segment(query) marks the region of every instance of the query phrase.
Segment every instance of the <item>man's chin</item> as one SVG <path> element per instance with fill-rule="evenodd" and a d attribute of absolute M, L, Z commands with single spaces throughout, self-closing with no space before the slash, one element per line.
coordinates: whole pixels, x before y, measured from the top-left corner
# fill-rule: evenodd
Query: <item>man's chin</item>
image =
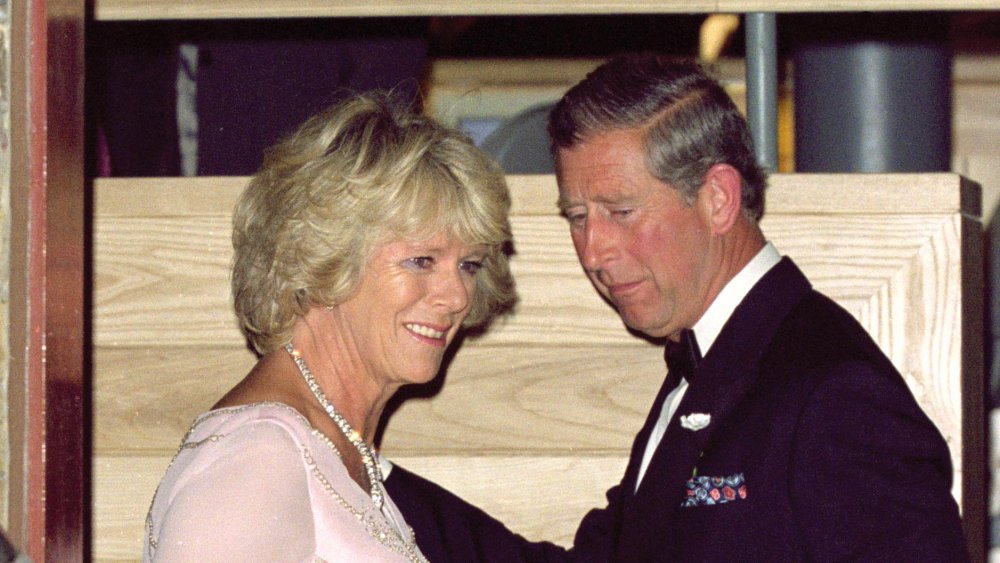
<path fill-rule="evenodd" d="M 662 324 L 657 323 L 650 319 L 645 319 L 622 315 L 620 316 L 627 327 L 632 330 L 643 334 L 651 338 L 661 338 L 666 336 L 671 333 L 669 329 L 664 327 Z"/>

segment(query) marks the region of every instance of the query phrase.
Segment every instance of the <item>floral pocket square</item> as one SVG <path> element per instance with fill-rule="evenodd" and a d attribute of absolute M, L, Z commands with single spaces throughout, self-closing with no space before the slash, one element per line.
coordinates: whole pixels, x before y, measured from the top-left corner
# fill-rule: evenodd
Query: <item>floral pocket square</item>
<path fill-rule="evenodd" d="M 729 476 L 694 476 L 686 482 L 686 496 L 681 505 L 682 507 L 711 506 L 747 499 L 747 488 L 743 472 Z"/>

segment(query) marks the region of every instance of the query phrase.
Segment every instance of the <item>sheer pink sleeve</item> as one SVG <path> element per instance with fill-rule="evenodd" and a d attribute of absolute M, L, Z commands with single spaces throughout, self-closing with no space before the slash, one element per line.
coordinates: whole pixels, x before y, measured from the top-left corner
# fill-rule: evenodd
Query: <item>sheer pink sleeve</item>
<path fill-rule="evenodd" d="M 169 470 L 160 489 L 170 491 L 170 497 L 153 510 L 151 517 L 160 519 L 159 533 L 152 554 L 152 561 L 312 561 L 316 549 L 313 517 L 310 505 L 307 475 L 299 445 L 281 424 L 269 421 L 260 421 L 235 429 L 231 434 L 210 437 L 180 453 L 193 455 L 185 470 L 173 475 Z"/>

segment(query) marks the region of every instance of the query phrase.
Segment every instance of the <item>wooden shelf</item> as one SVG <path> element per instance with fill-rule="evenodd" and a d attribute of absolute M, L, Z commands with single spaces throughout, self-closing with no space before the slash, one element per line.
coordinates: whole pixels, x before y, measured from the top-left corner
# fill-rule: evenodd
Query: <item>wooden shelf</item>
<path fill-rule="evenodd" d="M 386 455 L 480 505 L 526 536 L 569 543 L 579 519 L 589 507 L 603 505 L 602 492 L 619 480 L 635 435 L 663 378 L 662 348 L 626 333 L 617 314 L 599 297 L 581 271 L 564 221 L 556 212 L 557 189 L 554 175 L 509 176 L 515 253 L 510 264 L 521 298 L 516 312 L 479 337 L 466 339 L 448 364 L 441 390 L 408 400 L 392 414 L 381 444 Z M 251 369 L 255 361 L 236 326 L 229 295 L 231 209 L 247 177 L 97 179 L 94 183 L 93 372 L 94 562 L 136 561 L 143 539 L 143 518 L 160 477 L 191 421 Z M 972 529 L 986 530 L 984 377 L 982 351 L 982 240 L 978 187 L 953 174 L 772 174 L 762 229 L 781 251 L 793 257 L 815 286 L 856 316 L 905 377 L 918 401 L 950 444 L 955 473 L 955 494 Z M 568 368 L 566 358 L 587 358 Z"/>
<path fill-rule="evenodd" d="M 1000 9 L 1000 0 L 731 0 L 512 0 L 505 2 L 490 0 L 374 0 L 367 2 L 344 0 L 270 0 L 261 1 L 236 0 L 94 0 L 94 17 L 98 20 L 176 20 L 199 19 L 239 19 L 372 16 L 463 15 L 622 14 L 638 13 L 785 12 L 898 11 L 914 11 L 989 10 Z"/>

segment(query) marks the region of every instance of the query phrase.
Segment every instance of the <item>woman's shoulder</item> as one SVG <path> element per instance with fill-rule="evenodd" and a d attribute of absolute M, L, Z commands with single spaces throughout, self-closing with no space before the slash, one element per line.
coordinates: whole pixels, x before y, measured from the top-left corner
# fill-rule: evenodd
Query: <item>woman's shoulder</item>
<path fill-rule="evenodd" d="M 323 459 L 329 458 L 328 464 L 340 462 L 339 452 L 313 430 L 306 419 L 290 406 L 274 402 L 264 402 L 214 409 L 198 416 L 182 441 L 167 473 L 176 475 L 180 486 L 202 474 L 233 475 L 258 472 L 264 459 L 283 467 L 283 471 L 306 473 L 302 470 L 308 466 L 310 452 L 320 452 Z"/>
<path fill-rule="evenodd" d="M 150 549 L 168 559 L 182 554 L 185 560 L 248 560 L 248 545 L 263 551 L 274 546 L 258 545 L 262 539 L 272 537 L 259 531 L 262 515 L 282 514 L 282 532 L 277 534 L 305 553 L 311 553 L 316 544 L 309 524 L 312 519 L 309 479 L 303 458 L 305 429 L 301 416 L 292 408 L 279 403 L 257 403 L 211 410 L 197 417 L 156 491 L 146 523 Z M 226 550 L 235 550 L 233 557 L 219 555 Z"/>
<path fill-rule="evenodd" d="M 191 430 L 195 432 L 210 428 L 215 429 L 230 429 L 253 424 L 270 422 L 277 424 L 310 429 L 310 425 L 307 419 L 295 408 L 285 403 L 277 401 L 261 401 L 245 404 L 214 408 L 197 416 L 192 423 Z"/>
<path fill-rule="evenodd" d="M 281 402 L 267 401 L 234 406 L 215 408 L 197 416 L 180 444 L 182 449 L 197 446 L 207 441 L 218 442 L 225 438 L 259 438 L 261 434 L 275 434 L 279 438 L 284 436 L 300 443 L 308 442 L 313 431 L 307 419 L 294 408 Z"/>

